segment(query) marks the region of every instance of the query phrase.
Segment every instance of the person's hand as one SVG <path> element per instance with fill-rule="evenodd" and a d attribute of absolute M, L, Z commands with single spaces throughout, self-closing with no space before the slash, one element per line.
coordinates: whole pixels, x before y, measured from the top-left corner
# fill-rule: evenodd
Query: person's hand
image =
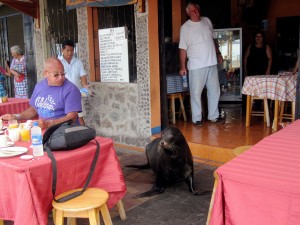
<path fill-rule="evenodd" d="M 54 126 L 53 120 L 49 120 L 39 119 L 38 121 L 38 125 L 42 130 L 45 129 L 46 129 L 52 126 L 53 124 Z"/>
<path fill-rule="evenodd" d="M 187 70 L 185 69 L 181 69 L 179 72 L 179 73 L 181 76 L 186 75 L 187 75 Z"/>
<path fill-rule="evenodd" d="M 6 121 L 14 119 L 17 119 L 13 117 L 15 116 L 12 114 L 4 114 L 6 115 L 2 115 L 0 118 L 2 120 L 6 120 Z"/>
<path fill-rule="evenodd" d="M 218 63 L 221 64 L 223 63 L 223 58 L 221 54 L 217 54 Z"/>

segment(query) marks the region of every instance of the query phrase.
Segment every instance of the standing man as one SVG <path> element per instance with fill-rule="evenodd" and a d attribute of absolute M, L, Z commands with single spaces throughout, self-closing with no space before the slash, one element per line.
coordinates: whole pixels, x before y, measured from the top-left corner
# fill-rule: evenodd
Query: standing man
<path fill-rule="evenodd" d="M 180 75 L 186 75 L 188 67 L 189 75 L 189 82 L 193 124 L 197 126 L 202 126 L 202 121 L 201 94 L 205 85 L 207 89 L 208 111 L 208 120 L 211 122 L 219 122 L 223 120 L 219 116 L 218 104 L 220 96 L 220 89 L 217 65 L 217 57 L 220 64 L 224 61 L 216 43 L 213 38 L 213 27 L 209 18 L 200 16 L 200 6 L 194 3 L 187 3 L 186 11 L 190 18 L 190 19 L 181 26 L 180 33 L 179 51 L 180 57 Z M 186 60 L 187 62 L 187 68 L 186 67 Z"/>
<path fill-rule="evenodd" d="M 87 80 L 87 76 L 82 63 L 80 60 L 74 57 L 74 49 L 75 45 L 73 41 L 71 40 L 65 40 L 62 44 L 62 56 L 59 57 L 64 67 L 66 74 L 67 79 L 69 80 L 78 87 L 78 89 L 84 88 L 88 88 Z M 85 125 L 84 119 L 85 113 L 84 105 L 82 101 L 82 112 L 78 114 L 79 118 L 79 122 L 81 125 Z"/>

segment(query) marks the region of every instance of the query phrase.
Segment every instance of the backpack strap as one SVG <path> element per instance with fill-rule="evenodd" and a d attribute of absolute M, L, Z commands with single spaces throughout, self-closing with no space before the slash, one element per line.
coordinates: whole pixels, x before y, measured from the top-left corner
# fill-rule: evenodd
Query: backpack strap
<path fill-rule="evenodd" d="M 53 200 L 60 203 L 74 198 L 81 195 L 86 189 L 88 186 L 90 182 L 97 163 L 98 158 L 100 153 L 100 145 L 96 139 L 94 139 L 97 145 L 93 160 L 91 164 L 90 170 L 84 186 L 82 189 L 82 190 L 72 193 L 59 199 L 56 199 L 55 196 L 57 180 L 57 166 L 55 158 L 51 150 L 47 145 L 47 144 L 44 145 L 44 149 L 45 149 L 48 155 L 52 162 L 52 190 Z M 56 130 L 55 128 L 53 131 Z"/>

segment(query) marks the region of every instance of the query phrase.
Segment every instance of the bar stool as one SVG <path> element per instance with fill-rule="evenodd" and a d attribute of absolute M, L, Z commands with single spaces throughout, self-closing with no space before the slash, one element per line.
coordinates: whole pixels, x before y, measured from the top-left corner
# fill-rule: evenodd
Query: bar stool
<path fill-rule="evenodd" d="M 187 121 L 185 110 L 183 102 L 182 93 L 173 93 L 171 94 L 167 94 L 168 99 L 170 99 L 170 114 L 172 119 L 172 123 L 175 124 L 176 122 L 176 114 L 182 113 L 185 122 L 186 121 Z M 180 111 L 178 112 L 176 112 L 175 107 L 175 100 L 178 99 L 179 99 L 180 105 Z"/>
<path fill-rule="evenodd" d="M 267 124 L 267 127 L 270 127 L 270 121 L 269 110 L 267 97 L 263 99 L 256 96 L 252 96 L 248 95 L 247 98 L 247 103 L 246 122 L 246 126 L 250 126 L 251 115 L 252 116 L 263 116 L 264 118 L 264 122 L 268 123 Z M 253 111 L 252 108 L 252 104 L 254 100 L 263 100 L 264 106 L 264 110 L 262 111 Z M 250 101 L 249 99 L 250 97 Z"/>
<path fill-rule="evenodd" d="M 289 120 L 292 122 L 294 122 L 295 118 L 295 101 L 278 101 L 278 107 L 274 109 L 274 118 L 272 128 L 275 130 L 273 131 L 277 131 L 278 127 L 278 123 L 282 123 L 283 119 L 288 120 Z M 288 112 L 288 108 L 290 108 L 290 112 Z M 276 111 L 277 109 L 277 113 Z"/>
<path fill-rule="evenodd" d="M 295 118 L 295 102 L 281 101 L 280 100 L 279 107 L 280 111 L 279 116 L 279 122 L 281 123 L 283 119 L 287 119 L 292 121 L 290 122 L 294 122 Z M 290 105 L 290 113 L 288 113 L 288 108 Z"/>
<path fill-rule="evenodd" d="M 68 224 L 72 225 L 76 225 L 76 218 L 89 218 L 90 225 L 96 225 L 100 224 L 99 212 L 101 212 L 102 217 L 105 225 L 112 225 L 110 214 L 108 210 L 107 204 L 106 204 L 109 197 L 108 193 L 102 189 L 98 188 L 88 188 L 83 194 L 77 197 L 72 199 L 65 202 L 59 203 L 52 201 L 53 211 L 53 219 L 56 225 L 63 225 L 65 217 L 68 217 Z M 57 196 L 57 198 L 63 197 L 71 193 L 82 190 L 80 189 L 74 189 L 63 193 Z"/>

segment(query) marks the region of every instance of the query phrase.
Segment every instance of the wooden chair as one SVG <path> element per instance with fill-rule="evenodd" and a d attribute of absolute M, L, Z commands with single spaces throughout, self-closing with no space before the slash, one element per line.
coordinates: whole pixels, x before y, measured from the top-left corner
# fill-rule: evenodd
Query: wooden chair
<path fill-rule="evenodd" d="M 88 188 L 83 194 L 75 198 L 62 203 L 58 203 L 54 201 L 52 202 L 53 210 L 53 220 L 56 225 L 63 225 L 65 216 L 66 218 L 67 216 L 69 225 L 76 225 L 76 218 L 89 218 L 90 225 L 99 225 L 100 223 L 99 213 L 100 211 L 105 225 L 112 225 L 112 221 L 108 209 L 107 204 L 106 204 L 109 197 L 109 194 L 105 191 L 99 188 Z M 71 193 L 82 189 L 74 189 L 63 193 L 57 196 L 57 198 L 63 197 Z"/>
<path fill-rule="evenodd" d="M 245 151 L 249 149 L 252 145 L 247 145 L 243 146 L 240 146 L 234 149 L 233 152 L 234 155 L 237 156 L 241 154 Z"/>
<path fill-rule="evenodd" d="M 263 116 L 264 118 L 264 122 L 268 123 L 267 124 L 267 127 L 270 127 L 270 117 L 269 112 L 268 101 L 266 98 L 262 99 L 258 97 L 254 96 L 249 96 L 248 94 L 247 98 L 251 98 L 250 99 L 249 103 L 247 103 L 246 122 L 246 126 L 250 126 L 250 121 L 252 116 Z M 253 101 L 255 100 L 263 100 L 264 106 L 264 110 L 262 111 L 253 111 L 252 109 Z M 248 99 L 247 100 L 248 102 Z"/>
<path fill-rule="evenodd" d="M 181 112 L 183 116 L 185 122 L 186 121 L 187 121 L 185 110 L 183 102 L 182 93 L 172 93 L 167 95 L 170 100 L 170 114 L 172 119 L 172 123 L 175 124 L 176 122 L 176 114 L 180 113 Z M 180 111 L 178 112 L 176 112 L 175 107 L 175 100 L 178 99 L 179 99 L 180 105 Z"/>

